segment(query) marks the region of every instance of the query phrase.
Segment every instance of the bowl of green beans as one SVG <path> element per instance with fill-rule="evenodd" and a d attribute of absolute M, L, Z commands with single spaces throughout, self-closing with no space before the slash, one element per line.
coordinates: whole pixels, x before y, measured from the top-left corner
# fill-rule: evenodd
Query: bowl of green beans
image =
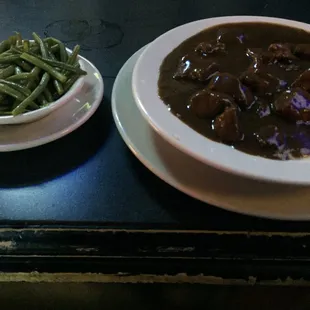
<path fill-rule="evenodd" d="M 75 46 L 72 51 L 66 47 L 62 41 L 52 37 L 48 37 L 43 39 L 37 34 L 33 32 L 31 40 L 23 39 L 20 33 L 16 33 L 0 43 L 0 125 L 19 124 L 32 122 L 40 119 L 46 116 L 69 101 L 83 87 L 83 77 L 88 73 L 84 70 L 79 54 L 80 49 L 79 45 Z"/>

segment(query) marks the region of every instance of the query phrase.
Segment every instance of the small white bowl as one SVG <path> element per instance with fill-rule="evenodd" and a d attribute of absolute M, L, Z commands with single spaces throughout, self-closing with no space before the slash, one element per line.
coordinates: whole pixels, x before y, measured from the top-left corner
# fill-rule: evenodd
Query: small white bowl
<path fill-rule="evenodd" d="M 263 22 L 284 25 L 290 27 L 299 28 L 310 32 L 310 25 L 295 21 L 269 17 L 253 16 L 231 16 L 227 17 L 220 17 L 201 20 L 180 26 L 160 36 L 147 47 L 138 60 L 134 69 L 132 82 L 133 94 L 138 107 L 151 126 L 164 138 L 177 148 L 181 150 L 204 163 L 208 164 L 225 171 L 252 178 L 284 183 L 302 184 L 306 184 L 310 185 L 310 162 L 309 158 L 298 160 L 280 161 L 267 159 L 257 156 L 252 156 L 232 148 L 224 144 L 215 142 L 196 132 L 170 112 L 168 111 L 167 107 L 158 96 L 158 82 L 160 67 L 164 59 L 171 51 L 188 38 L 206 29 L 217 25 L 229 23 L 252 22 Z"/>
<path fill-rule="evenodd" d="M 36 110 L 14 116 L 12 115 L 4 116 L 0 116 L 0 125 L 13 125 L 25 123 L 29 123 L 41 119 L 62 106 L 72 99 L 73 96 L 80 91 L 84 83 L 84 76 L 81 76 L 72 86 L 69 91 L 57 100 L 49 104 L 48 106 L 40 108 Z M 80 60 L 80 55 L 79 60 L 80 67 L 84 70 L 83 64 Z M 68 48 L 69 55 L 72 51 Z"/>

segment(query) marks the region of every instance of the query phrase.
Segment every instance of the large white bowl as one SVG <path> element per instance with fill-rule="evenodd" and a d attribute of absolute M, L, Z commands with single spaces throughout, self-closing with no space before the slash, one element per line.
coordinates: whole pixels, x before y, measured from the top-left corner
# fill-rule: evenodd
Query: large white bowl
<path fill-rule="evenodd" d="M 84 76 L 81 76 L 72 86 L 66 93 L 57 100 L 50 103 L 46 106 L 32 111 L 20 114 L 15 116 L 11 115 L 5 116 L 0 116 L 0 125 L 13 125 L 25 123 L 29 123 L 41 119 L 45 117 L 57 109 L 61 107 L 73 98 L 81 89 L 84 83 Z M 85 69 L 83 64 L 80 60 L 80 55 L 78 58 L 81 69 Z M 67 48 L 68 53 L 71 54 L 72 50 Z"/>
<path fill-rule="evenodd" d="M 143 115 L 151 125 L 159 134 L 173 145 L 191 156 L 205 163 L 225 171 L 257 179 L 286 183 L 301 184 L 310 184 L 310 159 L 282 161 L 266 159 L 261 157 L 249 155 L 223 144 L 215 142 L 203 136 L 192 129 L 168 111 L 167 107 L 158 96 L 158 82 L 160 65 L 166 56 L 181 43 L 188 38 L 209 27 L 221 24 L 229 23 L 248 22 L 263 22 L 274 23 L 293 27 L 303 29 L 310 32 L 310 25 L 295 21 L 268 17 L 252 16 L 230 16 L 228 17 L 220 17 L 201 20 L 186 24 L 171 30 L 159 37 L 149 45 L 140 57 L 134 69 L 132 82 L 133 94 L 139 108 Z"/>

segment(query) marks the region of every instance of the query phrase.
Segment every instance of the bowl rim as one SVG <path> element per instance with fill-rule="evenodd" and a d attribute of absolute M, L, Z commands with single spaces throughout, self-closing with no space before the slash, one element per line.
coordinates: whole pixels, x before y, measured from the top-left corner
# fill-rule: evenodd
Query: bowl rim
<path fill-rule="evenodd" d="M 12 124 L 17 125 L 28 121 L 35 121 L 37 115 L 40 119 L 42 115 L 45 116 L 51 112 L 65 104 L 69 100 L 81 89 L 84 83 L 84 76 L 81 76 L 71 87 L 65 94 L 56 100 L 41 108 L 14 116 L 15 115 L 8 115 L 0 116 L 0 125 L 8 125 Z M 85 68 L 83 63 L 81 60 L 81 55 L 78 55 L 78 59 L 81 69 L 84 70 Z M 72 50 L 68 48 L 65 49 L 71 54 Z M 32 41 L 34 40 L 29 40 Z"/>
<path fill-rule="evenodd" d="M 157 91 L 157 85 L 160 65 L 165 57 L 182 42 L 207 28 L 222 24 L 232 23 L 253 22 L 263 22 L 277 24 L 300 29 L 310 32 L 310 25 L 299 21 L 266 16 L 236 15 L 234 16 L 223 16 L 197 20 L 174 28 L 161 35 L 148 45 L 139 58 L 133 70 L 132 83 L 133 96 L 140 111 L 144 117 L 153 128 L 157 132 L 165 139 L 177 148 L 204 163 L 224 171 L 246 177 L 273 182 L 306 185 L 310 185 L 310 174 L 305 173 L 305 168 L 310 166 L 310 160 L 303 159 L 299 160 L 290 160 L 286 161 L 274 160 L 248 154 L 232 148 L 224 144 L 213 141 L 201 135 L 172 114 L 168 110 L 163 102 L 159 97 Z M 156 87 L 156 96 L 154 91 Z M 156 76 L 156 84 L 154 81 Z M 233 159 L 228 156 L 233 156 Z M 161 103 L 162 107 L 158 104 Z"/>

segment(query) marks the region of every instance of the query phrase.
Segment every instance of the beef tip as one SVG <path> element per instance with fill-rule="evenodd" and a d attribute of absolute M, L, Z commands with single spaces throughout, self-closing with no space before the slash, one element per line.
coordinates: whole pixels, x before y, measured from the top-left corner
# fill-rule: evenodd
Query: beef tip
<path fill-rule="evenodd" d="M 310 94 L 301 88 L 294 88 L 294 89 L 284 92 L 280 95 L 274 103 L 274 107 L 276 112 L 280 115 L 289 120 L 306 122 L 310 121 Z"/>
<path fill-rule="evenodd" d="M 264 126 L 260 128 L 258 132 L 254 134 L 259 144 L 263 147 L 271 147 L 275 149 L 282 149 L 285 144 L 285 139 L 284 134 L 280 132 L 278 127 L 273 125 L 267 125 L 269 126 Z"/>
<path fill-rule="evenodd" d="M 310 60 L 310 44 L 297 44 L 294 50 L 294 54 L 298 57 L 302 59 L 309 60 Z"/>
<path fill-rule="evenodd" d="M 291 86 L 292 88 L 297 87 L 303 88 L 304 89 L 309 92 L 310 92 L 310 69 L 308 69 L 302 73 L 292 84 Z"/>
<path fill-rule="evenodd" d="M 278 43 L 274 43 L 269 46 L 268 51 L 272 53 L 273 55 L 274 60 L 283 61 L 291 61 L 297 59 L 295 55 L 292 52 L 292 45 L 288 44 Z"/>
<path fill-rule="evenodd" d="M 225 106 L 234 104 L 233 98 L 225 94 L 211 91 L 205 89 L 198 92 L 191 97 L 190 102 L 190 108 L 198 117 L 203 118 L 213 118 L 224 110 Z"/>
<path fill-rule="evenodd" d="M 209 89 L 215 91 L 227 94 L 227 95 L 231 96 L 240 107 L 247 107 L 252 105 L 254 98 L 250 90 L 245 86 L 240 83 L 239 79 L 232 75 L 228 73 L 220 73 L 214 75 L 211 80 L 208 86 Z"/>
<path fill-rule="evenodd" d="M 202 42 L 195 48 L 195 52 L 202 56 L 206 56 L 211 55 L 222 53 L 226 53 L 225 44 L 218 42 L 212 43 L 206 42 Z"/>
<path fill-rule="evenodd" d="M 258 95 L 261 96 L 270 96 L 277 92 L 284 90 L 287 84 L 286 82 L 279 79 L 273 76 L 272 75 L 261 70 L 252 70 L 252 67 L 251 69 L 247 71 L 241 75 L 240 79 L 242 83 L 250 88 L 253 93 Z"/>
<path fill-rule="evenodd" d="M 182 58 L 179 64 L 176 72 L 174 76 L 175 79 L 181 78 L 188 79 L 195 81 L 204 82 L 208 81 L 213 74 L 219 71 L 219 66 L 216 62 L 212 61 L 208 61 L 195 58 L 196 57 L 186 55 L 186 56 L 182 57 Z"/>
<path fill-rule="evenodd" d="M 293 60 L 286 61 L 282 61 L 278 59 L 277 58 L 272 52 L 268 51 L 263 51 L 263 49 L 259 48 L 248 48 L 246 52 L 246 55 L 252 59 L 252 63 L 249 68 L 249 69 L 254 70 L 260 70 L 265 71 L 267 65 L 275 64 L 275 63 L 286 71 L 295 71 L 300 69 L 300 66 L 292 61 Z"/>
<path fill-rule="evenodd" d="M 270 115 L 271 113 L 270 104 L 269 106 L 268 102 L 261 101 L 257 101 L 255 104 L 255 110 L 258 116 L 261 118 L 265 117 Z"/>
<path fill-rule="evenodd" d="M 233 44 L 237 43 L 244 44 L 247 42 L 248 38 L 246 34 L 244 33 L 242 29 L 234 28 L 235 29 L 227 28 L 223 28 L 219 30 L 217 34 L 217 41 L 221 43 L 228 44 Z"/>
<path fill-rule="evenodd" d="M 220 139 L 221 141 L 226 142 L 235 142 L 241 140 L 242 136 L 240 130 L 238 115 L 238 110 L 234 107 L 226 107 L 223 113 L 216 117 L 215 121 L 214 122 L 214 129 L 216 134 Z"/>
<path fill-rule="evenodd" d="M 252 67 L 257 69 L 262 66 L 265 65 L 267 65 L 272 62 L 273 58 L 273 53 L 268 51 L 265 51 L 261 48 L 248 48 L 246 51 L 246 55 L 252 59 L 253 60 Z"/>

